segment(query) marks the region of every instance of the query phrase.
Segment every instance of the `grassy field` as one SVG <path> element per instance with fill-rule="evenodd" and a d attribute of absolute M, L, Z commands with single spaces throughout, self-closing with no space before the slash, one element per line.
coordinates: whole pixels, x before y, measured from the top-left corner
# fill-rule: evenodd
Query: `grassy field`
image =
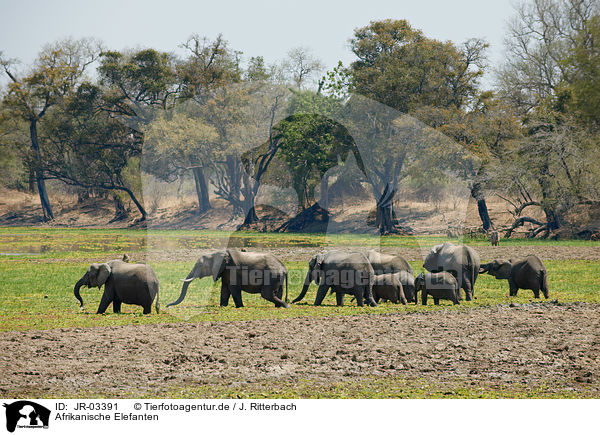
<path fill-rule="evenodd" d="M 287 309 L 277 309 L 257 295 L 243 294 L 246 309 L 224 308 L 218 307 L 219 287 L 209 278 L 194 281 L 183 304 L 161 310 L 160 315 L 142 316 L 140 307 L 124 305 L 123 314 L 94 315 L 102 293 L 97 289 L 82 289 L 85 306 L 81 313 L 73 294 L 73 285 L 87 269 L 90 260 L 118 258 L 125 252 L 132 254 L 139 253 L 155 244 L 172 248 L 198 249 L 218 246 L 229 239 L 229 233 L 182 231 L 152 231 L 148 234 L 140 230 L 27 229 L 0 229 L 0 310 L 0 330 L 22 330 L 193 321 L 230 321 L 269 318 L 366 314 L 376 314 L 400 311 L 449 309 L 462 310 L 491 304 L 524 303 L 532 300 L 532 292 L 521 290 L 517 298 L 508 298 L 508 283 L 486 275 L 479 276 L 476 288 L 477 300 L 454 307 L 443 301 L 439 307 L 417 305 L 402 306 L 385 303 L 374 309 L 355 307 L 347 298 L 345 307 L 335 307 L 335 296 L 328 296 L 323 307 L 311 307 L 317 289 L 313 283 L 304 301 Z M 582 301 L 600 303 L 600 263 L 592 260 L 547 260 L 551 297 L 562 302 Z M 267 250 L 271 247 L 281 248 L 314 247 L 316 251 L 325 241 L 330 246 L 371 246 L 380 240 L 369 236 L 353 235 L 328 236 L 320 235 L 235 233 L 240 245 Z M 183 261 L 166 261 L 151 263 L 158 275 L 161 285 L 160 299 L 162 307 L 178 297 L 181 286 L 180 279 L 186 276 L 196 258 Z M 382 239 L 381 246 L 409 247 L 430 246 L 447 240 L 440 237 L 420 237 L 390 236 Z M 503 246 L 587 246 L 597 246 L 597 242 L 581 241 L 549 241 L 514 239 L 503 241 Z M 306 261 L 284 261 L 290 273 L 290 301 L 299 293 L 306 270 Z M 466 241 L 471 246 L 485 246 L 489 243 L 480 239 Z M 416 275 L 422 271 L 422 261 L 412 263 Z"/>
<path fill-rule="evenodd" d="M 380 304 L 377 308 L 359 308 L 347 297 L 345 307 L 335 307 L 335 296 L 329 295 L 321 307 L 312 306 L 316 291 L 314 283 L 304 300 L 288 309 L 277 309 L 257 295 L 243 294 L 245 308 L 218 307 L 219 287 L 209 278 L 193 281 L 183 304 L 165 309 L 166 304 L 178 298 L 181 282 L 195 262 L 197 250 L 231 245 L 274 251 L 284 260 L 290 275 L 289 300 L 299 294 L 306 271 L 308 256 L 324 247 L 362 247 L 375 246 L 405 248 L 414 253 L 448 240 L 442 237 L 427 236 L 419 237 L 391 236 L 381 238 L 363 235 L 338 235 L 272 234 L 185 231 L 170 231 L 0 228 L 0 331 L 27 331 L 63 328 L 91 328 L 105 326 L 170 323 L 221 322 L 261 319 L 344 316 L 443 310 L 471 310 L 501 304 L 533 302 L 532 291 L 522 290 L 516 298 L 508 298 L 508 283 L 481 274 L 476 285 L 476 300 L 455 307 L 445 300 L 438 306 Z M 414 373 L 408 377 L 392 374 L 382 378 L 370 375 L 329 382 L 300 378 L 291 383 L 283 379 L 272 382 L 254 381 L 241 384 L 227 381 L 202 384 L 191 378 L 171 384 L 161 397 L 186 398 L 269 397 L 366 398 L 542 398 L 597 397 L 597 384 L 575 383 L 577 387 L 547 386 L 542 383 L 525 384 L 478 381 L 466 378 L 440 382 L 431 376 Z M 96 289 L 81 289 L 85 304 L 83 312 L 73 295 L 73 286 L 88 268 L 90 262 L 120 258 L 125 252 L 138 260 L 151 252 L 176 252 L 174 261 L 165 261 L 170 255 L 159 256 L 162 260 L 149 261 L 160 279 L 161 314 L 142 315 L 140 306 L 123 305 L 123 314 L 113 314 L 110 307 L 106 315 L 95 315 L 102 291 Z M 508 256 L 514 251 L 543 253 L 549 274 L 550 299 L 564 303 L 580 301 L 600 304 L 600 264 L 595 253 L 598 242 L 575 240 L 549 241 L 515 239 L 502 241 L 501 247 Z M 103 389 L 36 390 L 33 385 L 27 388 L 27 395 L 41 397 L 155 397 L 153 390 L 133 390 L 129 393 L 112 393 Z M 492 256 L 487 241 L 482 238 L 463 241 Z M 422 261 L 414 254 L 413 267 L 416 275 L 422 271 Z M 86 329 L 104 334 L 101 329 Z M 566 251 L 569 259 L 560 257 Z M 0 395 L 11 395 L 10 389 Z M 482 261 L 492 260 L 482 255 Z"/>

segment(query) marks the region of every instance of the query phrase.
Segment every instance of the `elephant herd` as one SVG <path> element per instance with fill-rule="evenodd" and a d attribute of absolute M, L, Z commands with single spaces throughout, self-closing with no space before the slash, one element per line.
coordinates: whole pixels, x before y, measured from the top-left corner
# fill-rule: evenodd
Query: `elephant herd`
<path fill-rule="evenodd" d="M 508 279 L 510 295 L 515 296 L 519 288 L 532 290 L 536 299 L 541 293 L 548 299 L 547 271 L 541 259 L 534 255 L 517 260 L 497 260 L 481 265 L 479 255 L 473 248 L 448 242 L 433 247 L 426 257 L 423 266 L 428 272 L 414 277 L 411 265 L 401 256 L 380 253 L 372 249 L 366 253 L 334 250 L 314 255 L 308 263 L 309 268 L 301 292 L 291 303 L 300 302 L 305 296 L 310 285 L 314 281 L 318 286 L 314 305 L 321 305 L 328 292 L 335 293 L 338 307 L 343 305 L 345 295 L 352 295 L 358 306 L 375 306 L 382 300 L 405 304 L 409 302 L 417 304 L 420 291 L 422 304 L 426 306 L 429 295 L 437 306 L 441 298 L 459 305 L 463 290 L 466 301 L 474 299 L 474 287 L 478 274 L 487 273 L 499 279 Z M 183 282 L 179 298 L 166 306 L 176 305 L 184 301 L 189 285 L 194 279 L 211 276 L 214 281 L 221 280 L 220 306 L 227 306 L 231 296 L 237 309 L 243 306 L 242 291 L 258 294 L 278 307 L 288 307 L 288 272 L 284 264 L 271 253 L 249 252 L 243 250 L 227 249 L 201 255 Z M 159 310 L 159 284 L 155 273 L 148 264 L 130 264 L 127 255 L 121 260 L 113 260 L 106 263 L 94 263 L 75 285 L 74 294 L 83 309 L 83 302 L 79 291 L 82 286 L 97 287 L 105 286 L 97 314 L 104 313 L 111 302 L 115 313 L 119 312 L 123 303 L 143 306 L 143 314 L 149 314 L 154 301 L 157 314 Z"/>

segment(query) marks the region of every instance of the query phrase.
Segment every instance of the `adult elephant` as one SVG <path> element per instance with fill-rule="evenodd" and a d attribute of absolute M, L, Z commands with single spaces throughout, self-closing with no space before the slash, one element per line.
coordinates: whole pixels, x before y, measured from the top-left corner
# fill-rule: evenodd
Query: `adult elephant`
<path fill-rule="evenodd" d="M 367 252 L 367 257 L 373 268 L 376 275 L 380 275 L 390 273 L 394 273 L 402 271 L 406 271 L 413 275 L 413 269 L 406 259 L 399 255 L 385 254 L 372 249 Z"/>
<path fill-rule="evenodd" d="M 83 286 L 100 288 L 104 284 L 104 291 L 96 314 L 103 314 L 112 302 L 114 313 L 120 313 L 122 303 L 143 306 L 143 314 L 150 314 L 152 302 L 156 301 L 155 306 L 157 314 L 159 310 L 159 282 L 152 268 L 145 264 L 133 264 L 118 260 L 113 260 L 105 263 L 93 263 L 79 281 L 75 284 L 74 295 L 79 300 L 81 310 L 83 306 L 83 300 L 80 295 L 80 288 Z"/>
<path fill-rule="evenodd" d="M 288 304 L 281 299 L 283 294 L 283 283 L 286 282 L 286 295 L 285 299 L 287 302 L 287 269 L 279 259 L 270 253 L 250 252 L 231 249 L 227 249 L 204 254 L 200 257 L 184 281 L 180 295 L 176 301 L 169 303 L 167 307 L 179 304 L 184 300 L 190 282 L 197 278 L 212 276 L 214 282 L 221 278 L 221 285 L 220 306 L 228 306 L 230 296 L 233 297 L 236 308 L 243 307 L 241 292 L 245 291 L 249 293 L 260 293 L 263 298 L 274 303 L 276 307 L 288 307 Z"/>
<path fill-rule="evenodd" d="M 523 259 L 497 260 L 481 265 L 480 273 L 487 273 L 499 279 L 506 279 L 509 283 L 509 296 L 516 296 L 519 289 L 532 289 L 535 298 L 540 298 L 540 290 L 546 299 L 549 297 L 549 292 L 547 278 L 547 270 L 541 259 L 535 255 L 529 255 Z"/>
<path fill-rule="evenodd" d="M 460 288 L 464 289 L 466 301 L 471 301 L 474 295 L 474 287 L 480 268 L 480 258 L 478 253 L 473 249 L 465 245 L 455 245 L 449 242 L 440 245 L 434 246 L 426 257 L 423 267 L 430 272 L 437 273 L 445 271 L 452 273 L 457 280 Z"/>
<path fill-rule="evenodd" d="M 322 254 L 316 254 L 309 262 L 309 269 L 301 293 L 292 303 L 300 302 L 304 297 L 313 279 L 319 286 L 314 305 L 320 306 L 330 287 L 336 294 L 336 301 L 338 306 L 343 306 L 344 294 L 352 294 L 356 299 L 358 306 L 364 306 L 364 299 L 371 306 L 378 306 L 374 300 L 372 291 L 374 279 L 373 267 L 364 254 L 356 252 L 350 252 L 335 250 Z"/>
<path fill-rule="evenodd" d="M 416 295 L 414 281 L 413 271 L 412 267 L 405 258 L 399 255 L 385 254 L 372 249 L 368 251 L 366 255 L 373 268 L 375 275 L 381 275 L 391 273 L 399 273 L 399 277 L 401 282 L 406 299 L 410 302 L 416 301 Z"/>

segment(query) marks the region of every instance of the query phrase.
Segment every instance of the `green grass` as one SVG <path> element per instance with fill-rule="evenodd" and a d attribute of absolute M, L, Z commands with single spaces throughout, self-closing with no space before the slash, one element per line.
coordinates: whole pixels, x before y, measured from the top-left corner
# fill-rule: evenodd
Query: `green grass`
<path fill-rule="evenodd" d="M 36 254 L 0 256 L 0 330 L 20 330 L 194 321 L 234 321 L 269 318 L 283 318 L 304 316 L 368 315 L 404 311 L 427 311 L 443 309 L 461 310 L 494 304 L 525 303 L 534 299 L 531 291 L 521 290 L 516 298 L 508 298 L 508 283 L 486 275 L 479 276 L 476 287 L 476 300 L 453 307 L 446 301 L 442 301 L 440 306 L 403 306 L 386 303 L 374 308 L 359 308 L 346 297 L 346 307 L 335 307 L 335 296 L 329 294 L 323 307 L 312 307 L 317 287 L 313 284 L 303 301 L 286 310 L 278 309 L 257 295 L 243 294 L 245 308 L 219 307 L 219 287 L 209 278 L 194 281 L 190 286 L 187 297 L 182 304 L 165 309 L 166 304 L 178 298 L 181 287 L 181 278 L 186 277 L 196 258 L 184 261 L 152 263 L 160 281 L 161 314 L 147 316 L 141 315 L 141 307 L 124 305 L 122 314 L 94 315 L 102 293 L 97 289 L 81 289 L 85 305 L 82 313 L 73 294 L 73 285 L 87 269 L 90 258 L 117 258 L 124 252 L 133 253 L 142 251 L 148 244 L 169 241 L 168 247 L 204 248 L 212 246 L 229 238 L 229 232 L 191 231 L 151 231 L 147 242 L 144 230 L 50 229 L 14 229 L 0 228 L 0 252 L 33 252 L 39 246 L 45 246 L 44 251 Z M 547 260 L 551 298 L 564 302 L 580 301 L 600 303 L 600 262 L 577 260 Z M 326 241 L 324 235 L 236 233 L 245 246 L 278 247 L 317 246 Z M 390 236 L 382 239 L 382 244 L 393 246 L 428 246 L 447 240 L 440 237 L 422 237 Z M 306 269 L 306 262 L 286 262 L 290 275 L 290 301 L 299 294 Z M 595 242 L 579 241 L 547 241 L 514 239 L 503 244 L 532 245 L 597 246 Z M 374 238 L 361 235 L 326 236 L 342 246 L 367 246 Z M 412 263 L 416 275 L 422 271 L 422 261 Z M 468 242 L 475 245 L 481 241 Z"/>
<path fill-rule="evenodd" d="M 342 381 L 325 382 L 303 379 L 297 381 L 245 383 L 241 389 L 239 381 L 227 380 L 221 383 L 188 382 L 185 386 L 178 385 L 161 392 L 159 396 L 166 399 L 198 399 L 202 398 L 219 399 L 308 399 L 312 398 L 331 399 L 497 399 L 503 398 L 520 399 L 544 399 L 597 398 L 597 393 L 583 385 L 571 390 L 554 389 L 543 384 L 528 386 L 520 384 L 509 384 L 499 385 L 479 382 L 475 385 L 468 379 L 456 379 L 450 382 L 433 381 L 429 379 L 409 379 L 393 376 L 379 377 L 362 375 L 359 379 L 350 379 Z M 28 397 L 49 399 L 56 398 L 118 398 L 133 399 L 156 398 L 156 391 L 135 391 L 103 392 L 80 390 L 79 391 L 51 392 L 28 390 Z"/>
<path fill-rule="evenodd" d="M 476 246 L 489 245 L 488 241 L 483 237 L 463 240 L 446 238 L 439 236 L 399 236 L 393 235 L 381 237 L 372 235 L 354 234 L 326 234 L 264 233 L 179 230 L 146 230 L 108 229 L 23 228 L 0 228 L 0 253 L 27 254 L 22 257 L 43 259 L 54 258 L 75 258 L 97 254 L 115 255 L 124 252 L 128 253 L 160 249 L 164 247 L 195 249 L 218 247 L 225 245 L 252 247 L 265 249 L 279 247 L 364 246 L 402 247 L 409 248 L 428 247 L 448 241 Z M 600 246 L 598 242 L 581 240 L 502 239 L 501 246 Z"/>

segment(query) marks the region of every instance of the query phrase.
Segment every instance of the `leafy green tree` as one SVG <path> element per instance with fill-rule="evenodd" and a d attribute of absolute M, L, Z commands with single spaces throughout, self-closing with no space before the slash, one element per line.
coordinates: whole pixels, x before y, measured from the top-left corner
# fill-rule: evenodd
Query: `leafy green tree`
<path fill-rule="evenodd" d="M 350 92 L 358 94 L 369 99 L 372 103 L 355 99 L 352 117 L 364 137 L 360 140 L 364 147 L 372 147 L 366 154 L 371 160 L 366 168 L 377 202 L 377 223 L 382 234 L 393 232 L 393 203 L 399 181 L 405 177 L 410 165 L 423 163 L 416 157 L 425 155 L 423 144 L 429 144 L 431 150 L 439 150 L 439 157 L 447 155 L 444 147 L 437 144 L 444 141 L 449 148 L 449 142 L 441 138 L 438 134 L 406 116 L 422 116 L 424 109 L 453 111 L 459 113 L 468 109 L 478 99 L 478 85 L 485 66 L 485 50 L 488 44 L 478 39 L 471 39 L 458 48 L 451 42 L 442 42 L 428 38 L 420 30 L 414 29 L 406 20 L 384 20 L 371 22 L 368 26 L 355 30 L 354 36 L 350 41 L 352 50 L 358 59 L 352 63 L 347 72 Z M 362 105 L 365 115 L 359 112 Z M 416 134 L 425 135 L 420 140 Z"/>
<path fill-rule="evenodd" d="M 146 219 L 146 212 L 132 185 L 136 181 L 126 180 L 129 173 L 139 174 L 139 158 L 141 151 L 141 141 L 137 132 L 112 116 L 109 112 L 99 110 L 106 103 L 100 87 L 84 82 L 75 93 L 62 101 L 61 105 L 48 114 L 47 122 L 41 131 L 41 136 L 48 150 L 43 156 L 42 165 L 48 179 L 57 179 L 69 185 L 126 193 L 140 212 L 142 221 Z"/>
<path fill-rule="evenodd" d="M 160 115 L 147 126 L 144 132 L 144 144 L 145 170 L 163 180 L 170 182 L 180 178 L 187 172 L 191 171 L 194 177 L 197 196 L 199 213 L 203 213 L 210 208 L 205 172 L 211 168 L 216 149 L 215 145 L 218 135 L 214 127 L 208 125 L 198 116 L 188 112 L 190 108 L 186 105 L 187 109 L 180 107 Z"/>
<path fill-rule="evenodd" d="M 39 54 L 30 71 L 23 73 L 15 72 L 15 60 L 3 58 L 0 52 L 0 64 L 10 81 L 4 100 L 5 107 L 12 112 L 13 116 L 27 123 L 29 131 L 29 139 L 31 151 L 31 167 L 34 172 L 39 196 L 43 212 L 44 220 L 53 220 L 54 216 L 45 183 L 46 176 L 44 172 L 42 162 L 45 152 L 39 138 L 38 130 L 49 110 L 63 99 L 67 98 L 74 93 L 85 79 L 87 70 L 97 59 L 100 52 L 100 46 L 98 42 L 88 39 L 75 40 L 66 39 L 55 43 L 45 46 Z"/>
<path fill-rule="evenodd" d="M 592 125 L 596 128 L 600 127 L 600 15 L 596 15 L 587 20 L 584 29 L 580 30 L 573 51 L 564 61 L 569 71 L 567 75 L 572 98 L 568 107 L 575 112 L 583 124 Z"/>

